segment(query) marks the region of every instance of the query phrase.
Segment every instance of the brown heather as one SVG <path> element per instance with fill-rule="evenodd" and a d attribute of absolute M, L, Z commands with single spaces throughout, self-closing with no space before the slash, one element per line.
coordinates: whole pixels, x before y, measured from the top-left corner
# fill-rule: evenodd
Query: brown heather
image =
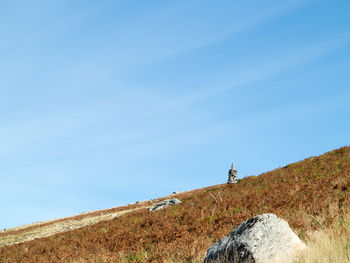
<path fill-rule="evenodd" d="M 230 232 L 236 226 L 243 221 L 253 216 L 266 212 L 273 213 L 286 220 L 297 234 L 304 240 L 309 240 L 320 229 L 332 228 L 350 208 L 350 147 L 343 147 L 320 156 L 309 158 L 257 176 L 245 178 L 235 185 L 222 184 L 176 195 L 183 203 L 152 214 L 145 209 L 138 210 L 112 220 L 100 222 L 94 225 L 15 245 L 0 247 L 0 262 L 77 262 L 201 262 L 211 244 Z"/>

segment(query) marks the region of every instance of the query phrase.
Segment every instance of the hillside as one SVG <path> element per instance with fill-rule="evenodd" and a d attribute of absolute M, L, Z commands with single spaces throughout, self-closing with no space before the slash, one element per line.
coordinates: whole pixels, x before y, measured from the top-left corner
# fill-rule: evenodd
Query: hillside
<path fill-rule="evenodd" d="M 344 147 L 317 157 L 312 157 L 260 175 L 245 178 L 235 185 L 221 184 L 176 195 L 183 203 L 151 214 L 146 207 L 141 206 L 117 208 L 113 210 L 103 210 L 111 212 L 129 210 L 125 214 L 93 224 L 22 243 L 0 247 L 0 262 L 151 262 L 190 262 L 203 258 L 208 247 L 230 231 L 241 222 L 255 215 L 267 212 L 274 213 L 288 221 L 293 230 L 303 239 L 321 226 L 328 226 L 332 224 L 340 213 L 347 212 L 350 207 L 349 191 L 350 187 L 350 147 Z M 23 233 L 24 229 L 3 232 L 0 238 L 10 234 Z M 31 226 L 31 230 L 37 226 Z M 95 215 L 102 212 L 98 211 Z"/>
<path fill-rule="evenodd" d="M 84 227 L 88 225 L 92 225 L 102 221 L 106 221 L 123 215 L 132 211 L 150 207 L 149 203 L 148 201 L 137 204 L 125 206 L 102 210 L 90 212 L 85 212 L 79 215 L 59 219 L 40 222 L 35 223 L 21 226 L 10 229 L 4 229 L 0 235 L 0 246 L 4 246 L 22 243 L 28 241 L 38 238 L 50 236 L 58 233 L 68 231 L 79 228 Z"/>

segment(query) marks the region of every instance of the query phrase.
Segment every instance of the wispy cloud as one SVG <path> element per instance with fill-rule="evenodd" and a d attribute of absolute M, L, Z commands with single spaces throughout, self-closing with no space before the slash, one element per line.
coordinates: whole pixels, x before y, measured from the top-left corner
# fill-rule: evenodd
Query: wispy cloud
<path fill-rule="evenodd" d="M 106 67 L 105 70 L 109 75 L 116 74 L 132 70 L 136 67 L 142 67 L 157 62 L 174 58 L 175 57 L 191 53 L 216 44 L 228 38 L 233 38 L 243 32 L 247 32 L 275 20 L 282 16 L 307 6 L 311 3 L 299 0 L 290 0 L 273 6 L 269 6 L 261 10 L 257 10 L 252 14 L 250 14 L 241 20 L 236 21 L 232 21 L 232 24 L 216 31 L 209 31 L 210 34 L 194 36 L 190 35 L 186 37 L 181 34 L 168 35 L 169 33 L 166 27 L 163 30 L 162 34 L 153 35 L 154 33 L 150 32 L 147 38 L 142 39 L 137 35 L 129 35 L 130 28 L 125 25 L 128 24 L 137 31 L 146 24 L 153 29 L 158 28 L 154 25 L 162 25 L 161 21 L 162 17 L 158 17 L 158 13 L 166 13 L 170 10 L 157 10 L 135 17 L 130 20 L 123 21 L 118 27 L 115 32 L 108 31 L 110 41 L 106 43 L 103 50 L 110 55 L 109 58 L 101 58 L 100 50 L 91 53 L 89 59 L 94 62 L 102 60 L 106 60 L 104 63 L 114 57 L 119 63 L 110 68 Z M 117 30 L 123 29 L 124 24 L 126 32 Z M 142 38 L 145 32 L 139 32 Z M 171 4 L 168 9 L 174 8 Z"/>
<path fill-rule="evenodd" d="M 173 55 L 175 55 L 182 52 L 186 52 L 201 48 L 212 45 L 223 40 L 228 37 L 232 38 L 236 35 L 242 32 L 246 32 L 261 26 L 291 12 L 306 6 L 305 1 L 295 0 L 285 1 L 274 6 L 272 6 L 253 15 L 245 18 L 237 22 L 220 32 L 214 35 L 207 38 L 194 43 L 190 46 L 185 49 L 176 51 Z"/>
<path fill-rule="evenodd" d="M 349 44 L 349 36 L 341 36 L 325 41 L 311 44 L 300 49 L 291 51 L 285 52 L 279 57 L 272 58 L 266 61 L 253 62 L 256 64 L 250 65 L 244 69 L 230 71 L 229 69 L 225 69 L 225 75 L 220 78 L 214 86 L 208 86 L 197 88 L 195 92 L 184 94 L 182 98 L 169 101 L 164 107 L 160 107 L 153 111 L 144 112 L 140 117 L 145 117 L 159 114 L 165 111 L 169 111 L 184 107 L 207 99 L 214 95 L 243 87 L 249 88 L 249 85 L 274 76 L 278 75 L 278 74 L 314 61 L 333 52 L 342 47 Z"/>
<path fill-rule="evenodd" d="M 80 105 L 76 108 L 70 108 L 55 115 L 50 114 L 37 119 L 22 120 L 18 122 L 1 124 L 0 135 L 2 139 L 1 155 L 4 157 L 20 155 L 46 143 L 63 139 L 67 136 L 77 136 L 88 131 L 105 134 L 104 137 L 97 137 L 88 144 L 79 144 L 79 139 L 68 151 L 74 151 L 91 150 L 113 144 L 139 142 L 154 135 L 159 126 L 147 126 L 141 131 L 136 128 L 138 123 L 153 119 L 157 116 L 164 116 L 169 113 L 184 109 L 194 104 L 204 101 L 217 94 L 244 87 L 249 89 L 251 85 L 260 81 L 277 75 L 282 72 L 298 67 L 311 62 L 334 51 L 348 43 L 348 37 L 340 37 L 335 40 L 322 42 L 293 51 L 276 58 L 261 62 L 257 65 L 238 71 L 231 72 L 227 69 L 224 77 L 213 87 L 204 87 L 192 93 L 189 92 L 180 97 L 176 98 L 170 96 L 161 96 L 155 93 L 143 94 L 141 98 L 133 97 L 134 103 L 128 106 L 123 103 L 123 98 L 111 98 L 94 101 L 93 105 L 85 104 Z M 139 106 L 133 111 L 133 104 L 142 105 L 143 111 Z M 102 131 L 112 129 L 110 134 Z M 117 128 L 118 133 L 114 134 Z M 157 101 L 156 106 L 153 101 Z M 134 128 L 134 132 L 129 130 Z"/>

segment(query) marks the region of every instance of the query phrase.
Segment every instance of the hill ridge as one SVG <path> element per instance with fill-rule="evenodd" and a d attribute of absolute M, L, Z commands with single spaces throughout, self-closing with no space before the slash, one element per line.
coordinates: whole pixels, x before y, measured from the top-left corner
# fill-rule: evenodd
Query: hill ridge
<path fill-rule="evenodd" d="M 237 225 L 248 218 L 266 212 L 273 213 L 286 220 L 302 239 L 321 226 L 332 225 L 337 216 L 350 208 L 349 192 L 350 188 L 350 147 L 346 146 L 318 156 L 311 157 L 259 175 L 247 177 L 232 185 L 220 184 L 176 195 L 183 203 L 151 214 L 145 207 L 106 221 L 101 221 L 96 224 L 19 244 L 4 247 L 0 247 L 0 258 L 6 258 L 7 262 L 17 262 L 25 257 L 25 262 L 124 262 L 185 262 L 191 262 L 204 256 L 208 247 L 232 230 Z"/>

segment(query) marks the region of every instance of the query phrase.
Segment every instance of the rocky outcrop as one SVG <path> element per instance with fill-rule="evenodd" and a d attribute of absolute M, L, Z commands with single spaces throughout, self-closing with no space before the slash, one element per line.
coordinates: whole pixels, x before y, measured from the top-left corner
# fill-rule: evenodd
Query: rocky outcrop
<path fill-rule="evenodd" d="M 232 164 L 230 171 L 229 169 L 228 178 L 228 182 L 226 183 L 230 184 L 234 184 L 238 182 L 237 173 L 238 173 L 237 170 L 236 171 L 232 162 Z"/>
<path fill-rule="evenodd" d="M 249 219 L 242 223 L 229 234 L 213 245 L 209 248 L 204 263 L 224 263 L 228 262 L 241 263 L 254 263 L 291 262 L 295 259 L 295 255 L 307 247 L 290 228 L 287 222 L 279 218 L 273 214 L 263 214 Z"/>
<path fill-rule="evenodd" d="M 150 207 L 149 210 L 149 211 L 153 212 L 151 211 L 157 211 L 163 209 L 167 207 L 181 203 L 181 201 L 180 200 L 176 198 L 171 198 L 173 199 L 167 199 L 160 202 L 154 206 Z"/>

